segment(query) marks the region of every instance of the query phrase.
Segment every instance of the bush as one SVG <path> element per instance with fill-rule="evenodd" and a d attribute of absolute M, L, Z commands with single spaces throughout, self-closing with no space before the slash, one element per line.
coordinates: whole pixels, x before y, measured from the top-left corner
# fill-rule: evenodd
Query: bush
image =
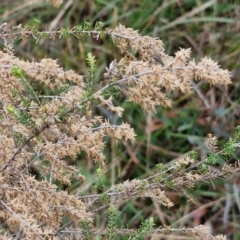
<path fill-rule="evenodd" d="M 219 148 L 217 138 L 210 133 L 206 140 L 206 155 L 200 158 L 197 151 L 192 151 L 168 164 L 156 164 L 155 173 L 140 179 L 127 180 L 110 185 L 106 182 L 108 169 L 114 167 L 107 163 L 106 157 L 109 153 L 106 144 L 109 136 L 116 144 L 121 141 L 135 143 L 135 132 L 128 123 L 117 124 L 94 111 L 94 106 L 103 106 L 109 113 L 121 117 L 125 109 L 115 104 L 117 99 L 126 98 L 130 101 L 141 106 L 143 110 L 155 112 L 157 106 L 172 107 L 171 93 L 177 91 L 184 95 L 190 95 L 192 91 L 192 80 L 201 81 L 214 85 L 226 87 L 231 83 L 229 71 L 221 69 L 217 63 L 207 57 L 203 58 L 198 62 L 190 59 L 191 49 L 181 49 L 175 53 L 174 57 L 166 54 L 161 40 L 152 37 L 139 35 L 137 31 L 119 24 L 116 28 L 104 28 L 103 23 L 97 22 L 93 28 L 89 22 L 67 29 L 39 31 L 39 20 L 34 20 L 30 23 L 12 27 L 5 23 L 0 26 L 0 38 L 4 43 L 4 49 L 0 52 L 1 60 L 0 86 L 1 90 L 1 132 L 0 136 L 1 166 L 0 170 L 1 196 L 2 239 L 92 239 L 99 237 L 110 239 L 143 239 L 149 235 L 160 234 L 167 235 L 176 233 L 190 236 L 196 239 L 227 239 L 222 235 L 213 236 L 206 226 L 176 228 L 164 225 L 156 225 L 157 220 L 151 216 L 143 220 L 137 229 L 133 229 L 120 225 L 121 207 L 124 203 L 141 198 L 150 198 L 165 208 L 173 207 L 174 203 L 166 192 L 167 190 L 182 192 L 192 203 L 196 202 L 185 189 L 194 189 L 199 182 L 210 182 L 214 179 L 223 178 L 240 171 L 239 162 L 232 160 L 239 145 L 240 127 L 236 128 L 234 135 L 223 145 Z M 98 69 L 96 57 L 91 53 L 86 54 L 87 73 L 83 76 L 71 70 L 64 71 L 58 64 L 56 60 L 45 58 L 38 62 L 30 62 L 15 56 L 14 47 L 9 42 L 13 40 L 26 40 L 35 39 L 37 44 L 40 40 L 55 42 L 59 38 L 67 39 L 76 37 L 83 42 L 89 36 L 97 41 L 105 38 L 110 37 L 121 53 L 123 58 L 117 60 L 113 58 L 102 77 L 99 85 L 97 73 Z M 88 159 L 96 165 L 89 174 L 77 161 Z M 85 190 L 83 182 L 73 194 L 68 190 L 83 181 L 91 186 Z M 98 216 L 101 215 L 102 227 L 97 226 Z M 56 6 L 61 2 L 52 1 Z M 95 184 L 90 183 L 93 177 Z"/>

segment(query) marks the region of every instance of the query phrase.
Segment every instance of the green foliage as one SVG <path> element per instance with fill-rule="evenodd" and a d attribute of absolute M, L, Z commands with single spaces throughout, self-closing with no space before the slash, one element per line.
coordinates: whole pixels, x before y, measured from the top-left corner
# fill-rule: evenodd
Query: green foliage
<path fill-rule="evenodd" d="M 121 92 L 120 89 L 114 86 L 113 86 L 111 87 L 110 87 L 104 91 L 103 96 L 107 98 L 111 96 L 116 97 L 114 98 L 118 98 L 121 96 Z"/>
<path fill-rule="evenodd" d="M 105 36 L 105 32 L 103 31 L 104 23 L 100 21 L 97 21 L 94 28 L 95 30 L 100 32 L 99 35 L 102 40 Z"/>
<path fill-rule="evenodd" d="M 63 37 L 65 38 L 69 36 L 70 32 L 69 34 L 69 30 L 66 29 L 62 27 L 61 26 L 60 33 L 61 31 L 60 38 Z"/>
<path fill-rule="evenodd" d="M 102 190 L 100 191 L 104 191 L 105 187 L 106 189 L 105 182 L 106 178 L 105 177 L 105 171 L 101 168 L 100 167 L 95 171 L 97 172 L 98 180 L 99 180 L 97 185 L 97 189 Z M 102 196 L 104 200 L 106 200 L 106 196 L 104 193 Z"/>
<path fill-rule="evenodd" d="M 103 28 L 104 24 L 102 22 L 98 21 L 96 23 L 94 28 L 93 28 L 91 23 L 87 21 L 83 21 L 85 22 L 81 25 L 77 25 L 75 26 L 71 29 L 70 30 L 63 27 L 61 27 L 60 32 L 61 32 L 60 37 L 64 36 L 63 37 L 65 38 L 69 36 L 70 34 L 75 36 L 76 37 L 81 40 L 83 40 L 92 32 L 97 31 L 100 36 L 101 37 L 105 36 L 104 31 L 103 33 Z"/>
<path fill-rule="evenodd" d="M 34 33 L 35 36 L 39 31 L 39 29 L 40 23 L 41 23 L 39 19 L 34 19 L 28 23 L 27 22 L 24 26 L 24 28 L 26 31 L 30 31 Z"/>
<path fill-rule="evenodd" d="M 210 153 L 205 162 L 206 164 L 213 165 L 217 164 L 219 161 L 219 156 L 217 154 L 211 153 Z"/>
<path fill-rule="evenodd" d="M 142 182 L 137 188 L 138 191 L 143 191 L 146 187 L 148 183 L 147 181 L 142 181 Z"/>
<path fill-rule="evenodd" d="M 171 180 L 166 180 L 166 183 L 165 181 L 166 186 L 170 189 L 174 189 L 174 182 Z"/>
<path fill-rule="evenodd" d="M 92 26 L 90 22 L 86 21 L 84 21 L 83 28 L 84 31 L 87 31 L 92 29 Z"/>
<path fill-rule="evenodd" d="M 117 209 L 113 204 L 111 204 L 108 209 L 107 214 L 107 232 L 106 234 L 108 238 L 108 240 L 112 240 L 116 239 L 118 228 L 117 221 L 121 213 Z"/>
<path fill-rule="evenodd" d="M 100 196 L 100 201 L 104 203 L 106 203 L 110 200 L 109 196 L 105 193 L 102 193 Z"/>
<path fill-rule="evenodd" d="M 31 119 L 31 117 L 27 112 L 23 111 L 19 112 L 20 111 L 16 111 L 15 110 L 14 115 L 19 122 L 26 126 L 33 127 L 35 126 L 35 122 Z"/>
<path fill-rule="evenodd" d="M 233 157 L 235 154 L 237 148 L 239 148 L 240 132 L 240 126 L 237 126 L 234 133 L 233 137 L 230 137 L 228 141 L 224 144 L 223 149 L 223 155 L 227 156 L 228 157 Z"/>
<path fill-rule="evenodd" d="M 104 23 L 100 21 L 97 21 L 95 25 L 95 30 L 98 31 L 103 31 Z"/>
<path fill-rule="evenodd" d="M 202 174 L 204 174 L 208 172 L 209 166 L 210 165 L 204 164 L 200 164 L 198 168 L 199 172 Z"/>
<path fill-rule="evenodd" d="M 92 231 L 92 223 L 90 221 L 86 220 L 83 221 L 82 222 L 81 220 L 80 225 L 83 230 L 84 234 L 84 239 L 86 240 L 90 240 L 94 239 L 94 237 Z"/>
<path fill-rule="evenodd" d="M 17 120 L 19 122 L 26 126 L 30 127 L 34 127 L 35 123 L 34 122 L 31 118 L 31 117 L 27 112 L 22 110 L 23 111 L 18 111 L 14 106 L 8 105 L 6 107 L 7 112 L 13 115 Z"/>
<path fill-rule="evenodd" d="M 136 233 L 129 237 L 128 240 L 142 240 L 150 234 L 154 232 L 154 225 L 155 227 L 154 219 L 152 218 L 148 218 L 150 219 L 147 219 L 143 222 L 142 222 L 140 227 L 139 228 Z"/>
<path fill-rule="evenodd" d="M 59 116 L 60 120 L 64 120 L 68 115 L 68 111 L 67 110 L 64 106 L 60 106 L 58 109 L 59 113 Z"/>
<path fill-rule="evenodd" d="M 26 88 L 26 89 L 35 102 L 40 106 L 41 104 L 39 97 L 37 93 L 32 87 L 27 79 L 25 78 L 24 71 L 17 66 L 14 66 L 12 69 L 12 73 L 23 82 Z"/>
<path fill-rule="evenodd" d="M 94 57 L 90 51 L 87 55 L 86 62 L 87 60 L 87 68 L 88 70 L 86 78 L 87 84 L 86 82 L 86 87 L 87 97 L 91 97 L 94 92 L 94 86 L 96 82 L 96 70 L 97 68 L 95 56 Z"/>
<path fill-rule="evenodd" d="M 190 158 L 196 161 L 199 157 L 199 155 L 197 151 L 191 150 L 193 151 L 190 151 L 188 155 L 189 155 Z"/>

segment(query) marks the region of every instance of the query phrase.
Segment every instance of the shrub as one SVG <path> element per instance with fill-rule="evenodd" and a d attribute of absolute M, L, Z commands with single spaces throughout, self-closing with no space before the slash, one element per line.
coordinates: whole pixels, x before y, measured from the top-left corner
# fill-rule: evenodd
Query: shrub
<path fill-rule="evenodd" d="M 116 28 L 105 28 L 101 22 L 96 23 L 94 28 L 87 22 L 69 29 L 62 28 L 59 30 L 39 31 L 40 22 L 34 19 L 32 23 L 13 27 L 3 23 L 0 27 L 0 38 L 4 43 L 4 49 L 0 51 L 1 127 L 0 137 L 1 165 L 0 169 L 1 197 L 2 239 L 92 239 L 100 236 L 110 239 L 140 239 L 153 234 L 168 234 L 176 232 L 199 239 L 227 239 L 221 235 L 213 236 L 206 226 L 175 228 L 168 226 L 156 226 L 152 217 L 145 219 L 137 229 L 130 229 L 126 226 L 119 226 L 118 221 L 121 214 L 117 207 L 135 198 L 151 198 L 167 209 L 175 204 L 165 192 L 166 190 L 181 191 L 190 201 L 194 202 L 193 198 L 186 193 L 185 188 L 194 189 L 197 183 L 219 178 L 224 178 L 239 171 L 240 167 L 238 162 L 229 163 L 239 145 L 240 127 L 236 128 L 234 135 L 219 150 L 217 138 L 209 133 L 206 144 L 207 152 L 203 158 L 199 158 L 198 153 L 194 151 L 177 159 L 169 164 L 157 164 L 155 174 L 139 179 L 127 180 L 108 187 L 105 183 L 105 173 L 109 167 L 104 153 L 105 143 L 108 136 L 116 143 L 123 140 L 135 143 L 135 132 L 128 123 L 115 124 L 93 111 L 93 105 L 104 106 L 115 115 L 121 117 L 124 109 L 113 102 L 115 98 L 124 96 L 130 101 L 141 106 L 146 111 L 156 111 L 157 106 L 171 107 L 170 92 L 177 91 L 189 96 L 192 92 L 192 80 L 207 82 L 212 85 L 226 87 L 231 83 L 229 71 L 221 69 L 217 63 L 206 57 L 197 62 L 190 59 L 191 49 L 180 49 L 173 58 L 165 53 L 162 41 L 152 37 L 139 35 L 137 31 L 119 24 Z M 123 58 L 111 62 L 102 77 L 102 86 L 98 85 L 96 74 L 97 70 L 96 57 L 91 53 L 87 54 L 87 72 L 83 77 L 72 70 L 63 70 L 54 59 L 45 58 L 38 62 L 29 62 L 15 56 L 14 48 L 8 41 L 17 39 L 26 40 L 34 38 L 37 44 L 41 39 L 55 41 L 59 38 L 68 38 L 75 37 L 83 41 L 89 36 L 97 40 L 110 37 L 121 53 Z M 80 153 L 97 165 L 96 172 L 99 181 L 97 186 L 88 192 L 78 191 L 74 194 L 64 191 L 65 186 L 71 187 L 75 182 L 85 181 L 85 176 L 76 165 Z M 95 228 L 96 217 L 100 213 L 103 217 L 103 229 Z M 49 95 L 41 94 L 38 90 L 39 86 L 49 91 Z M 219 164 L 221 159 L 225 161 L 223 165 Z M 61 2 L 52 1 L 56 6 Z"/>

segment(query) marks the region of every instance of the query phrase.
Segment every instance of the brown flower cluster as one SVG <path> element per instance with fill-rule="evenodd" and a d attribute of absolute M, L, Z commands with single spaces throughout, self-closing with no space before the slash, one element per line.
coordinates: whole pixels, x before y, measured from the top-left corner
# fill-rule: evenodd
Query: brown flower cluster
<path fill-rule="evenodd" d="M 93 115 L 91 102 L 99 100 L 99 105 L 103 105 L 120 117 L 124 109 L 113 104 L 113 96 L 105 97 L 105 90 L 115 87 L 127 96 L 130 101 L 140 104 L 144 110 L 153 110 L 160 105 L 167 107 L 171 107 L 171 100 L 167 96 L 170 91 L 178 90 L 184 94 L 191 94 L 191 83 L 193 79 L 207 82 L 211 84 L 226 87 L 230 82 L 230 73 L 226 70 L 222 70 L 215 62 L 208 58 L 204 58 L 198 63 L 190 59 L 190 49 L 181 49 L 172 57 L 165 54 L 162 40 L 140 35 L 135 31 L 120 25 L 113 29 L 106 29 L 104 33 L 111 36 L 124 56 L 120 61 L 113 61 L 104 75 L 106 85 L 89 96 L 82 76 L 71 70 L 65 71 L 52 59 L 43 59 L 39 62 L 30 62 L 22 60 L 15 56 L 12 46 L 6 44 L 6 35 L 2 35 L 5 42 L 5 49 L 0 52 L 0 116 L 0 170 L 1 218 L 5 220 L 7 230 L 2 232 L 5 239 L 11 239 L 18 234 L 23 239 L 61 239 L 62 219 L 68 217 L 70 226 L 77 226 L 81 221 L 93 221 L 94 205 L 101 196 L 97 195 L 90 203 L 85 202 L 77 196 L 71 195 L 64 191 L 59 190 L 54 183 L 56 180 L 65 185 L 71 185 L 71 179 L 84 180 L 84 177 L 75 166 L 68 165 L 66 158 L 76 161 L 78 153 L 84 152 L 88 158 L 99 164 L 102 169 L 107 168 L 103 152 L 105 145 L 105 137 L 110 136 L 114 141 L 125 140 L 135 141 L 135 133 L 128 123 L 113 125 L 106 119 Z M 147 197 L 152 198 L 163 205 L 171 208 L 173 204 L 164 192 L 167 187 L 166 180 L 174 184 L 176 189 L 183 186 L 194 187 L 195 183 L 234 172 L 237 168 L 225 167 L 225 172 L 220 174 L 209 172 L 201 175 L 190 171 L 198 166 L 190 157 L 180 158 L 164 172 L 174 172 L 174 177 L 168 180 L 162 171 L 147 179 L 128 181 L 118 186 L 113 186 L 106 193 L 110 200 L 106 206 L 112 201 L 116 203 L 137 197 Z M 34 82 L 53 91 L 51 96 L 42 95 L 33 88 Z M 216 150 L 216 139 L 210 135 L 208 147 L 211 151 Z M 30 174 L 33 169 L 37 170 L 42 175 L 42 180 L 37 179 Z M 58 5 L 61 1 L 51 1 Z M 99 32 L 93 31 L 95 37 Z M 59 94 L 53 92 L 59 90 Z"/>
<path fill-rule="evenodd" d="M 42 239 L 51 235 L 60 227 L 62 217 L 66 215 L 74 222 L 78 222 L 82 220 L 91 219 L 91 213 L 86 209 L 86 204 L 76 197 L 59 190 L 52 183 L 55 179 L 66 185 L 71 185 L 71 179 L 74 178 L 79 181 L 85 180 L 79 170 L 72 166 L 67 165 L 64 160 L 67 156 L 74 160 L 79 152 L 85 152 L 89 158 L 105 167 L 105 157 L 103 153 L 105 136 L 109 135 L 117 141 L 123 139 L 134 141 L 135 134 L 128 124 L 124 123 L 118 126 L 111 124 L 98 116 L 92 116 L 90 104 L 85 104 L 84 114 L 82 109 L 84 104 L 88 101 L 85 96 L 83 77 L 71 71 L 63 71 L 53 59 L 43 59 L 40 63 L 32 62 L 26 62 L 15 57 L 12 48 L 8 46 L 5 50 L 0 52 L 0 64 L 1 70 L 0 83 L 1 93 L 0 97 L 1 107 L 1 132 L 0 136 L 1 170 L 1 215 L 13 233 L 21 229 L 26 239 Z M 13 73 L 13 66 L 17 66 L 24 72 L 24 79 L 33 80 L 52 90 L 61 88 L 69 82 L 73 85 L 59 95 L 44 96 L 38 95 L 40 105 L 35 101 L 24 81 Z M 30 169 L 36 169 L 44 176 L 50 175 L 49 181 L 38 181 L 31 176 Z M 108 101 L 102 98 L 102 104 Z M 110 98 L 108 105 L 112 106 Z M 40 162 L 47 161 L 47 165 Z"/>
<path fill-rule="evenodd" d="M 169 56 L 164 53 L 164 49 L 162 41 L 148 36 L 140 36 L 137 32 L 132 29 L 120 25 L 116 28 L 109 31 L 117 45 L 122 53 L 127 54 L 122 62 L 123 68 L 121 72 L 128 86 L 126 92 L 129 98 L 129 100 L 139 104 L 146 110 L 155 110 L 155 106 L 163 105 L 165 107 L 171 107 L 171 101 L 167 96 L 168 93 L 174 90 L 179 90 L 184 94 L 188 94 L 192 93 L 192 80 L 201 80 L 217 86 L 226 86 L 231 83 L 229 71 L 221 69 L 217 63 L 207 57 L 202 59 L 198 64 L 194 60 L 190 60 L 191 49 L 181 49 L 177 52 L 174 57 Z M 120 67 L 116 64 L 111 66 L 111 72 L 115 72 L 113 66 Z"/>

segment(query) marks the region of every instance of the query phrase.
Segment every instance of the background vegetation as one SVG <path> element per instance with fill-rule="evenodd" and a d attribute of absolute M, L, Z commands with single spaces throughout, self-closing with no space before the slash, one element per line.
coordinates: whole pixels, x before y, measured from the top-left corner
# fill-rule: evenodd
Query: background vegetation
<path fill-rule="evenodd" d="M 240 35 L 240 5 L 238 1 L 216 0 L 205 1 L 201 0 L 162 0 L 150 1 L 114 0 L 110 1 L 100 0 L 68 0 L 57 9 L 48 3 L 42 2 L 33 4 L 28 1 L 12 1 L 2 0 L 0 11 L 1 16 L 0 25 L 5 22 L 13 26 L 27 23 L 37 18 L 41 23 L 39 29 L 58 29 L 62 26 L 66 28 L 70 28 L 88 21 L 94 25 L 96 21 L 102 21 L 106 26 L 115 27 L 120 23 L 137 30 L 143 35 L 153 36 L 161 39 L 164 43 L 167 54 L 172 55 L 180 48 L 192 48 L 192 56 L 196 59 L 208 56 L 220 63 L 221 68 L 231 70 L 233 83 L 227 90 L 200 83 L 194 83 L 195 96 L 183 96 L 177 92 L 172 93 L 173 105 L 172 109 L 158 108 L 156 114 L 150 111 L 144 113 L 139 106 L 130 103 L 123 98 L 114 101 L 125 109 L 122 120 L 115 116 L 103 107 L 94 109 L 97 113 L 106 117 L 113 123 L 117 123 L 121 120 L 126 121 L 134 128 L 137 135 L 137 141 L 135 145 L 130 145 L 124 141 L 116 147 L 108 138 L 105 150 L 108 160 L 109 168 L 107 173 L 100 177 L 106 189 L 112 185 L 121 181 L 141 178 L 155 174 L 157 163 L 167 164 L 176 158 L 185 154 L 192 150 L 197 150 L 203 157 L 206 151 L 204 145 L 208 133 L 213 133 L 222 143 L 232 135 L 236 126 L 240 124 L 239 98 L 240 94 L 240 49 L 239 45 Z M 213 180 L 212 184 L 206 183 L 198 184 L 195 190 L 187 189 L 186 193 L 194 200 L 195 204 L 188 201 L 182 192 L 168 191 L 167 195 L 175 204 L 174 208 L 164 209 L 155 202 L 148 200 L 137 200 L 118 207 L 122 215 L 118 219 L 119 226 L 127 225 L 129 229 L 139 227 L 142 221 L 152 216 L 156 219 L 156 225 L 166 224 L 176 228 L 203 224 L 211 228 L 213 234 L 224 233 L 231 239 L 240 239 L 240 216 L 239 175 L 234 175 L 225 181 L 221 179 Z M 59 64 L 66 69 L 72 69 L 81 74 L 86 74 L 87 70 L 86 56 L 89 51 L 96 56 L 98 83 L 101 86 L 101 76 L 110 62 L 114 59 L 120 59 L 120 54 L 110 39 L 106 38 L 97 41 L 90 37 L 82 41 L 72 37 L 63 40 L 59 39 L 53 42 L 40 40 L 37 45 L 35 40 L 14 42 L 14 47 L 16 54 L 26 60 L 38 60 L 48 57 L 59 60 Z M 87 178 L 85 186 L 76 182 L 66 191 L 74 193 L 80 190 L 86 191 L 94 186 L 98 189 L 99 179 L 99 174 L 90 160 L 86 160 L 86 156 L 80 155 L 77 164 Z M 96 226 L 100 227 L 103 221 L 101 213 L 96 220 Z M 40 93 L 48 95 L 49 89 L 39 89 Z M 163 239 L 159 235 L 154 239 Z M 176 235 L 171 239 L 178 239 Z M 65 190 L 65 186 L 59 186 Z M 240 156 L 236 154 L 236 159 Z"/>

